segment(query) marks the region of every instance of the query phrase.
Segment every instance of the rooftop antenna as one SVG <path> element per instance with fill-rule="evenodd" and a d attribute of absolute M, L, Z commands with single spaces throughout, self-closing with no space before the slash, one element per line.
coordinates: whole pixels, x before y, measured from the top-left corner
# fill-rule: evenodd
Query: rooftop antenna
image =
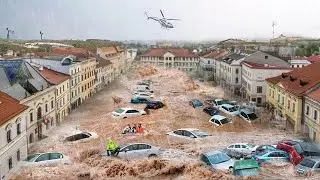
<path fill-rule="evenodd" d="M 10 34 L 14 34 L 14 31 L 9 29 L 10 28 L 6 28 L 7 32 L 7 37 L 8 41 L 10 38 Z"/>
<path fill-rule="evenodd" d="M 41 31 L 40 32 L 41 40 L 42 42 L 42 38 L 44 33 Z"/>
<path fill-rule="evenodd" d="M 275 32 L 275 30 L 274 32 L 276 24 L 275 21 L 272 22 L 273 32 L 273 37 L 274 39 Z"/>

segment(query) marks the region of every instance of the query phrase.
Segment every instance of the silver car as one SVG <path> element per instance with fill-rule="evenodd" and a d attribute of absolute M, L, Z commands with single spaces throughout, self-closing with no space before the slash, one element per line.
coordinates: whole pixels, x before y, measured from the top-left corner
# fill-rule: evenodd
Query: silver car
<path fill-rule="evenodd" d="M 318 156 L 308 156 L 310 157 L 306 157 L 296 166 L 296 170 L 298 174 L 305 176 L 313 176 L 315 174 L 319 174 L 320 172 L 320 157 Z"/>
<path fill-rule="evenodd" d="M 120 145 L 120 151 L 118 155 L 118 157 L 125 159 L 139 158 L 144 157 L 159 157 L 162 151 L 163 150 L 158 147 L 152 146 L 148 144 L 142 143 L 134 143 L 130 144 Z M 102 156 L 105 157 L 107 157 L 107 152 L 104 152 Z"/>
<path fill-rule="evenodd" d="M 234 160 L 227 155 L 227 154 L 220 151 L 214 151 L 212 152 L 208 152 L 201 155 L 201 161 L 208 165 L 212 168 L 214 169 L 227 171 L 231 171 L 235 162 L 235 160 Z"/>

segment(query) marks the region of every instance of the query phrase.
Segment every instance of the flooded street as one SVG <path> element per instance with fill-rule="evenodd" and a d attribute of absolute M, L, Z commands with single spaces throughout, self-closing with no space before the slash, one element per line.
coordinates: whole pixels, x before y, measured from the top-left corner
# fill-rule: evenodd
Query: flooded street
<path fill-rule="evenodd" d="M 269 118 L 267 113 L 251 124 L 237 117 L 232 119 L 233 123 L 218 127 L 214 126 L 209 122 L 210 116 L 206 114 L 200 109 L 195 109 L 188 105 L 189 100 L 196 98 L 202 101 L 209 95 L 222 98 L 224 94 L 220 88 L 192 82 L 182 71 L 174 70 L 154 69 L 149 71 L 143 69 L 144 73 L 134 72 L 122 76 L 104 89 L 93 96 L 72 112 L 64 121 L 61 126 L 55 129 L 44 139 L 34 144 L 30 153 L 45 152 L 60 152 L 69 156 L 74 162 L 70 165 L 63 165 L 55 167 L 41 167 L 21 169 L 12 179 L 50 179 L 55 180 L 76 179 L 79 173 L 88 172 L 93 180 L 106 179 L 174 179 L 178 180 L 193 179 L 235 179 L 232 175 L 220 172 L 213 172 L 201 163 L 199 155 L 204 152 L 226 148 L 230 144 L 238 142 L 246 142 L 258 144 L 271 144 L 286 138 L 297 138 L 289 131 L 285 131 L 268 125 Z M 155 93 L 154 100 L 161 100 L 168 106 L 157 110 L 150 110 L 150 115 L 125 119 L 114 119 L 110 113 L 120 107 L 135 107 L 142 110 L 146 105 L 140 104 L 131 104 L 132 91 L 131 90 L 136 82 L 142 79 L 149 79 L 155 81 L 155 85 L 151 86 Z M 124 160 L 113 158 L 102 159 L 101 156 L 106 142 L 109 137 L 113 139 L 119 144 L 138 142 L 146 143 L 163 148 L 164 152 L 161 157 L 156 159 Z M 264 166 L 258 179 L 297 179 L 294 173 L 294 168 L 290 163 L 274 166 Z M 196 128 L 208 132 L 211 136 L 198 141 L 185 140 L 169 137 L 166 133 L 180 128 Z M 98 138 L 87 142 L 64 142 L 65 137 L 81 131 L 97 133 Z M 120 133 L 126 125 L 140 123 L 148 132 L 144 135 L 124 135 Z M 123 98 L 119 105 L 114 106 L 113 96 Z"/>

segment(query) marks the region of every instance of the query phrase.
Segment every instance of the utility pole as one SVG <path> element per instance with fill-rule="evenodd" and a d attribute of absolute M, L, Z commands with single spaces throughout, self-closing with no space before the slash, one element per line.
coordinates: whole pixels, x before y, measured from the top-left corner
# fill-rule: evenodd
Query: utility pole
<path fill-rule="evenodd" d="M 14 31 L 9 29 L 10 28 L 6 28 L 7 32 L 7 38 L 9 41 L 10 37 L 10 33 L 13 34 L 14 34 Z"/>
<path fill-rule="evenodd" d="M 275 33 L 274 29 L 275 31 L 275 26 L 276 24 L 274 20 L 272 24 L 273 30 L 273 39 L 274 37 Z"/>
<path fill-rule="evenodd" d="M 41 40 L 42 42 L 42 38 L 44 33 L 41 31 L 40 32 Z"/>

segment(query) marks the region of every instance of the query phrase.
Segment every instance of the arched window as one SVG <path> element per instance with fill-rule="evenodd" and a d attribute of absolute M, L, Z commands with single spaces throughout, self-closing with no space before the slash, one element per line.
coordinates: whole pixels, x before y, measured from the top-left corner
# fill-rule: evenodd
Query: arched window
<path fill-rule="evenodd" d="M 42 114 L 41 107 L 38 107 L 37 112 L 37 120 L 40 120 L 42 116 Z"/>

